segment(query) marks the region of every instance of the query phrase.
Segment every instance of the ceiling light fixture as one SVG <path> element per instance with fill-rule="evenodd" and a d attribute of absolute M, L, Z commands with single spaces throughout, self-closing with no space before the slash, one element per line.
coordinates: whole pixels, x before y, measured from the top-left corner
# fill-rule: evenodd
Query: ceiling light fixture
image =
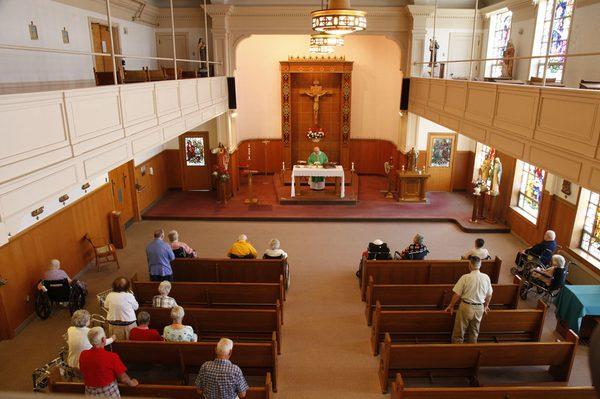
<path fill-rule="evenodd" d="M 334 52 L 334 48 L 330 46 L 311 46 L 309 47 L 309 51 L 310 53 L 321 54 L 329 54 Z"/>
<path fill-rule="evenodd" d="M 350 0 L 328 0 L 328 5 L 327 9 L 323 9 L 311 12 L 312 23 L 312 27 L 314 31 L 336 35 L 343 35 L 365 30 L 367 25 L 366 12 L 358 10 L 352 9 L 350 5 Z"/>
<path fill-rule="evenodd" d="M 310 42 L 310 46 L 328 46 L 332 47 L 339 46 L 344 46 L 344 40 L 343 36 L 340 36 L 323 33 L 318 33 L 320 34 L 315 34 L 311 35 Z"/>

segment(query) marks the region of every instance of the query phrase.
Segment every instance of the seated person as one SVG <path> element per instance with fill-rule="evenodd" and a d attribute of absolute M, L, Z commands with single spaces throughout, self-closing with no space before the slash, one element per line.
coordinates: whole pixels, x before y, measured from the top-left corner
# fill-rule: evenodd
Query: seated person
<path fill-rule="evenodd" d="M 171 290 L 172 286 L 169 281 L 162 281 L 158 287 L 158 291 L 160 295 L 153 296 L 153 302 L 152 306 L 156 308 L 172 308 L 178 305 L 177 304 L 174 298 L 168 296 Z"/>
<path fill-rule="evenodd" d="M 163 337 L 165 341 L 176 342 L 197 342 L 197 334 L 195 334 L 192 327 L 187 325 L 183 325 L 182 321 L 185 315 L 184 309 L 180 306 L 176 306 L 171 309 L 171 316 L 173 323 L 165 327 L 163 331 Z"/>
<path fill-rule="evenodd" d="M 145 311 L 140 311 L 137 316 L 137 327 L 133 328 L 130 332 L 129 339 L 133 341 L 164 341 L 160 334 L 156 329 L 149 329 L 150 318 L 150 314 Z"/>
<path fill-rule="evenodd" d="M 521 265 L 525 258 L 525 255 L 531 255 L 535 256 L 539 258 L 541 263 L 545 266 L 549 265 L 553 254 L 557 247 L 556 238 L 555 232 L 551 230 L 547 230 L 544 235 L 543 241 L 529 248 L 524 250 L 517 253 L 516 264 Z"/>
<path fill-rule="evenodd" d="M 168 233 L 168 237 L 170 244 L 172 250 L 176 258 L 193 258 L 197 257 L 197 252 L 185 243 L 179 241 L 178 231 L 173 230 Z"/>
<path fill-rule="evenodd" d="M 57 259 L 52 259 L 49 264 L 49 268 L 44 273 L 42 280 L 48 281 L 67 280 L 70 285 L 73 281 L 64 270 L 60 269 L 61 262 Z M 46 290 L 43 286 L 41 280 L 38 286 L 38 290 Z"/>
<path fill-rule="evenodd" d="M 564 257 L 560 255 L 553 255 L 551 259 L 551 265 L 549 268 L 545 269 L 538 267 L 531 272 L 531 277 L 537 279 L 548 287 L 554 286 L 556 288 L 560 287 L 564 282 L 564 275 L 565 271 L 564 269 L 566 261 Z"/>
<path fill-rule="evenodd" d="M 428 248 L 424 243 L 424 237 L 420 234 L 416 234 L 413 239 L 413 243 L 404 249 L 400 254 L 400 258 L 404 259 L 423 260 L 429 252 Z"/>
<path fill-rule="evenodd" d="M 79 368 L 79 359 L 81 352 L 93 348 L 88 338 L 89 327 L 91 315 L 87 310 L 82 309 L 74 312 L 71 318 L 72 326 L 68 328 L 66 335 L 66 339 L 68 347 L 67 365 L 72 368 Z M 114 336 L 106 340 L 106 345 L 110 345 L 116 337 Z"/>
<path fill-rule="evenodd" d="M 362 257 L 363 257 L 369 260 L 387 260 L 392 258 L 390 252 L 391 252 L 386 243 L 385 243 L 380 239 L 376 239 L 368 244 L 367 249 L 362 253 Z M 359 268 L 355 275 L 360 278 L 362 271 L 362 258 L 359 264 Z"/>
<path fill-rule="evenodd" d="M 223 399 L 244 398 L 249 387 L 240 368 L 229 360 L 233 349 L 233 341 L 223 337 L 218 343 L 216 347 L 216 359 L 202 364 L 196 379 L 195 384 L 198 390 L 202 392 L 202 396 L 206 399 Z"/>
<path fill-rule="evenodd" d="M 476 257 L 482 260 L 486 260 L 491 258 L 491 257 L 488 251 L 484 246 L 485 242 L 482 238 L 475 239 L 475 247 L 466 252 L 461 258 L 467 260 L 472 257 Z"/>
<path fill-rule="evenodd" d="M 236 242 L 233 243 L 227 254 L 227 256 L 233 259 L 253 259 L 257 257 L 257 252 L 253 246 L 247 241 L 247 237 L 245 234 L 241 234 Z"/>
<path fill-rule="evenodd" d="M 269 249 L 265 250 L 265 252 L 263 255 L 263 259 L 286 259 L 288 255 L 287 254 L 287 253 L 280 248 L 280 241 L 277 239 L 272 239 L 269 243 Z"/>

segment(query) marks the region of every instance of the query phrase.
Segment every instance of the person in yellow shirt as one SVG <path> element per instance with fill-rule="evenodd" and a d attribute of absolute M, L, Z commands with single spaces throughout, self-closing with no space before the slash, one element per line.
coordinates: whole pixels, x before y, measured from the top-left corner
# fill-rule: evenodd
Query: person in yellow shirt
<path fill-rule="evenodd" d="M 241 234 L 236 242 L 233 243 L 227 254 L 227 256 L 233 259 L 239 258 L 246 259 L 253 259 L 257 257 L 257 252 L 255 248 L 247 241 L 247 237 L 245 234 Z"/>

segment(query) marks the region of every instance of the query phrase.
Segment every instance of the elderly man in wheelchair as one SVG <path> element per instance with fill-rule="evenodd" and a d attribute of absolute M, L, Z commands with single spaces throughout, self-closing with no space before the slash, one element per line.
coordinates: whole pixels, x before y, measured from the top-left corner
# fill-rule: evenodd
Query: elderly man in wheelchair
<path fill-rule="evenodd" d="M 45 273 L 43 279 L 38 282 L 37 287 L 37 292 L 35 300 L 35 310 L 37 315 L 42 319 L 46 319 L 51 315 L 53 308 L 60 304 L 66 304 L 71 314 L 85 306 L 87 291 L 84 283 L 77 280 L 71 280 L 69 276 L 64 271 L 60 269 L 60 261 L 54 259 L 50 261 L 50 267 Z"/>
<path fill-rule="evenodd" d="M 557 249 L 556 236 L 555 231 L 549 230 L 545 232 L 543 241 L 531 247 L 517 253 L 515 261 L 515 266 L 511 268 L 512 274 L 522 276 L 526 274 L 537 267 L 547 268 L 551 261 L 552 256 Z"/>
<path fill-rule="evenodd" d="M 568 267 L 566 267 L 566 259 L 561 255 L 552 255 L 550 267 L 546 268 L 539 266 L 526 272 L 523 276 L 524 280 L 521 288 L 520 295 L 523 300 L 526 300 L 529 292 L 535 290 L 540 295 L 549 300 L 556 296 L 565 283 L 568 272 Z"/>

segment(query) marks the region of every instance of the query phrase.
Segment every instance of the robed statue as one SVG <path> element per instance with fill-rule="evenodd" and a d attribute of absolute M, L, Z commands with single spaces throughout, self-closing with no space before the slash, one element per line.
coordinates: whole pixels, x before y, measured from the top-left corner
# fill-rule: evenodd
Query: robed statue
<path fill-rule="evenodd" d="M 433 64 L 433 67 L 435 67 L 437 62 L 437 53 L 439 49 L 439 45 L 437 41 L 437 40 L 430 39 L 429 51 L 430 53 L 430 64 Z"/>
<path fill-rule="evenodd" d="M 500 184 L 502 176 L 503 168 L 500 158 L 496 157 L 494 161 L 491 186 L 490 195 L 495 196 L 499 195 Z"/>
<path fill-rule="evenodd" d="M 509 40 L 506 47 L 503 52 L 503 56 L 501 70 L 501 77 L 513 78 L 513 68 L 514 64 L 515 48 L 511 40 Z"/>
<path fill-rule="evenodd" d="M 488 153 L 483 161 L 481 165 L 479 170 L 479 174 L 480 178 L 483 183 L 482 190 L 485 186 L 485 190 L 489 189 L 488 183 L 492 170 L 492 161 L 490 156 Z"/>
<path fill-rule="evenodd" d="M 418 161 L 419 151 L 412 147 L 412 149 L 408 152 L 407 156 L 408 160 L 408 171 L 411 171 L 416 172 L 418 167 Z"/>

